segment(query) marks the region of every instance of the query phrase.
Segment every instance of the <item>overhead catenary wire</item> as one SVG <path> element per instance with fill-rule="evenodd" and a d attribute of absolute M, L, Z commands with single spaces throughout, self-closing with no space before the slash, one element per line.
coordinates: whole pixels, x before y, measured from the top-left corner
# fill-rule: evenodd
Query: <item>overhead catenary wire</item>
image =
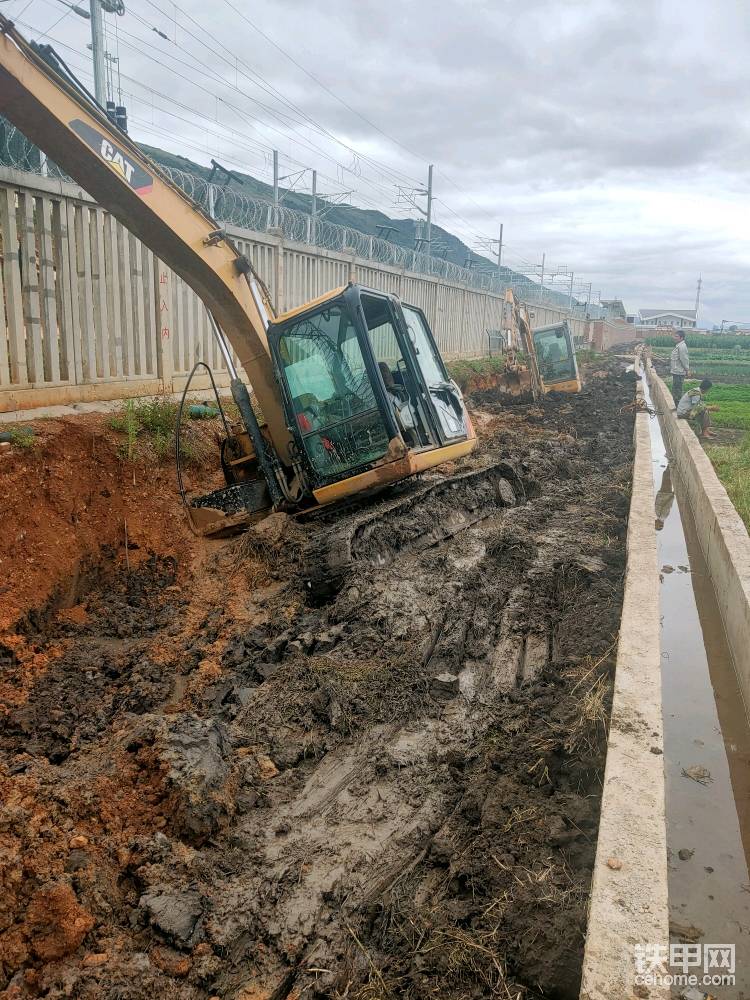
<path fill-rule="evenodd" d="M 355 158 L 352 165 L 347 165 L 313 143 L 309 138 L 301 136 L 301 141 L 320 154 L 337 163 L 338 168 L 375 186 L 379 183 L 370 178 L 363 178 L 357 160 L 367 163 L 386 180 L 391 184 L 398 173 L 394 169 L 380 163 L 341 140 L 288 99 L 262 77 L 205 29 L 189 14 L 183 11 L 183 15 L 200 28 L 201 36 L 183 25 L 183 30 L 207 50 L 213 58 L 219 58 L 235 72 L 241 66 L 241 75 L 254 86 L 281 103 L 284 110 L 270 106 L 201 62 L 196 54 L 180 45 L 180 51 L 198 62 L 223 83 L 242 94 L 246 99 L 254 102 L 298 134 L 298 126 L 314 129 L 321 136 L 342 146 Z M 230 58 L 208 44 L 202 36 L 207 35 L 230 54 Z M 159 6 L 151 0 L 145 1 L 164 16 L 166 16 Z M 279 131 L 270 123 L 265 121 L 264 126 Z M 297 116 L 290 124 L 289 112 Z M 175 44 L 169 39 L 169 44 Z"/>
<path fill-rule="evenodd" d="M 161 60 L 144 52 L 141 44 L 134 45 L 124 37 L 120 37 L 122 44 L 158 64 L 162 68 L 183 80 L 204 94 L 210 94 L 223 105 L 229 108 L 249 125 L 258 125 L 280 135 L 285 141 L 291 141 L 325 158 L 343 172 L 350 173 L 358 179 L 379 192 L 381 196 L 385 195 L 390 197 L 390 189 L 374 179 L 363 176 L 338 160 L 332 155 L 303 136 L 293 139 L 287 131 L 252 115 L 228 101 L 219 95 L 207 90 L 197 79 L 193 79 L 165 64 Z M 208 67 L 200 65 L 201 72 L 209 73 L 211 81 L 225 85 L 251 100 L 248 95 L 225 78 L 213 73 Z M 161 54 L 195 72 L 196 67 L 182 59 L 165 53 Z M 139 44 L 145 41 L 121 29 L 121 36 L 127 35 Z M 195 59 L 191 52 L 184 53 Z"/>
<path fill-rule="evenodd" d="M 289 53 L 249 17 L 246 12 L 241 11 L 229 0 L 222 1 L 257 32 L 327 93 L 348 110 L 362 120 L 371 128 L 416 159 L 426 163 L 425 158 L 411 150 L 400 141 L 396 139 L 354 108 L 338 94 L 324 83 Z"/>
<path fill-rule="evenodd" d="M 195 65 L 168 53 L 160 53 L 158 58 L 149 54 L 143 47 L 152 45 L 150 41 L 131 34 L 124 29 L 120 29 L 120 34 L 133 39 L 135 46 L 122 37 L 122 43 L 197 89 L 202 93 L 208 93 L 198 79 L 189 77 L 163 62 L 164 56 L 194 72 L 198 69 L 217 82 L 238 90 L 232 83 L 214 72 L 211 68 L 200 62 L 194 54 L 186 50 L 180 50 L 194 60 Z M 259 118 L 254 118 L 245 111 L 218 95 L 213 96 L 232 110 L 249 124 L 254 123 L 277 133 L 287 141 L 291 138 L 287 132 Z M 297 140 L 291 140 L 326 158 L 343 172 L 354 173 L 347 165 L 342 163 L 330 154 L 302 136 Z M 391 198 L 391 190 L 384 185 L 370 178 L 355 174 L 359 180 L 378 191 L 380 197 Z M 262 104 L 240 89 L 238 91 L 243 97 Z M 376 203 L 371 202 L 372 207 L 380 208 Z M 66 44 L 55 39 L 56 44 Z M 72 46 L 68 46 L 72 51 L 76 51 Z M 32 30 L 38 30 L 29 24 Z M 43 0 L 46 4 L 51 0 Z M 339 183 L 332 179 L 332 183 Z M 286 125 L 286 121 L 281 122 Z"/>
<path fill-rule="evenodd" d="M 72 4 L 59 16 L 47 30 L 37 37 L 42 38 L 48 37 L 50 32 L 52 31 L 69 15 L 73 9 Z"/>
<path fill-rule="evenodd" d="M 183 24 L 181 29 L 201 44 L 213 55 L 223 60 L 232 68 L 243 67 L 243 75 L 255 85 L 301 117 L 303 120 L 354 155 L 378 169 L 413 184 L 421 182 L 399 170 L 389 166 L 362 152 L 344 141 L 290 100 L 244 60 L 236 54 L 202 25 L 187 10 L 180 13 L 202 32 L 198 35 Z M 231 55 L 231 59 L 217 51 L 205 41 L 205 37 L 209 38 L 217 45 Z M 167 16 L 154 0 L 144 0 L 153 8 L 163 16 Z"/>
<path fill-rule="evenodd" d="M 415 152 L 398 139 L 388 133 L 370 119 L 355 108 L 334 90 L 322 81 L 249 17 L 246 11 L 242 11 L 230 0 L 222 0 L 230 9 L 242 19 L 242 23 L 247 24 L 287 58 L 294 65 L 339 103 L 371 128 L 390 142 L 423 164 L 427 164 L 427 158 L 423 155 Z M 446 173 L 444 169 L 437 167 L 438 172 L 463 196 L 468 198 L 480 211 L 485 212 L 472 197 L 465 193 L 461 187 Z"/>

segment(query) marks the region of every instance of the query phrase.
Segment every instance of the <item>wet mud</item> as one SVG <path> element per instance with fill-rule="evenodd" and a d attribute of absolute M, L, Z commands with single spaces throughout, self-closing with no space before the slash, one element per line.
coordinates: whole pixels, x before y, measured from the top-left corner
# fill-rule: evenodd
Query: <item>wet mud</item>
<path fill-rule="evenodd" d="M 439 530 L 451 509 L 449 497 L 367 525 L 352 542 L 350 568 L 327 598 L 312 603 L 295 569 L 303 528 L 278 514 L 241 539 L 215 545 L 199 564 L 186 568 L 154 547 L 129 568 L 115 551 L 63 607 L 45 605 L 19 618 L 0 650 L 0 789 L 0 986 L 8 997 L 229 998 L 370 998 L 573 997 L 578 993 L 589 885 L 595 849 L 615 646 L 620 614 L 632 451 L 632 386 L 615 370 L 591 373 L 584 393 L 505 409 L 486 389 L 474 413 L 483 438 L 479 453 L 447 475 L 505 462 L 501 500 L 460 532 Z"/>

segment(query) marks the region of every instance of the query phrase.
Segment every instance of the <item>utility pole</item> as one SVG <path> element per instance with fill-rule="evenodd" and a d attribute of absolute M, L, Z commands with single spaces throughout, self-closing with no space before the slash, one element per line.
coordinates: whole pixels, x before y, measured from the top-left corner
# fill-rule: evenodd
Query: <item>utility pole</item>
<path fill-rule="evenodd" d="M 503 225 L 501 222 L 500 228 L 498 244 L 497 264 L 499 272 L 501 266 L 502 257 L 503 237 Z"/>
<path fill-rule="evenodd" d="M 431 255 L 431 231 L 432 217 L 433 185 L 433 165 L 429 165 L 428 169 L 427 200 L 426 223 L 426 233 L 425 240 L 427 247 L 427 253 Z"/>
<path fill-rule="evenodd" d="M 702 281 L 702 275 L 700 275 L 697 284 L 697 290 L 695 304 L 695 316 L 696 328 L 698 324 L 698 314 Z"/>
<path fill-rule="evenodd" d="M 572 312 L 573 283 L 574 274 L 571 270 L 570 277 L 569 299 L 568 308 L 569 312 Z"/>
<path fill-rule="evenodd" d="M 540 284 L 540 288 L 544 288 L 545 271 L 546 253 L 543 252 L 542 257 L 541 267 Z"/>
<path fill-rule="evenodd" d="M 312 172 L 312 189 L 311 212 L 311 243 L 315 246 L 317 236 L 316 232 L 317 218 L 317 171 L 313 169 Z"/>
<path fill-rule="evenodd" d="M 279 222 L 279 174 L 278 151 L 274 149 L 273 152 L 273 224 L 274 228 L 278 228 Z"/>
<path fill-rule="evenodd" d="M 106 107 L 107 94 L 106 90 L 104 41 L 102 8 L 99 0 L 90 0 L 91 35 L 94 77 L 94 95 L 97 101 L 102 108 Z"/>

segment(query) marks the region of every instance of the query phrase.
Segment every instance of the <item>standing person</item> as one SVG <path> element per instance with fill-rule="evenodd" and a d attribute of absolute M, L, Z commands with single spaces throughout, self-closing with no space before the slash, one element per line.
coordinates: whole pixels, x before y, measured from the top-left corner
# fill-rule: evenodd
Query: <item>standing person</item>
<path fill-rule="evenodd" d="M 712 382 L 708 379 L 703 379 L 699 386 L 695 386 L 687 390 L 679 400 L 676 412 L 678 419 L 688 419 L 693 423 L 700 439 L 711 438 L 715 436 L 710 429 L 710 420 L 709 411 L 717 409 L 716 407 L 707 406 L 704 401 L 706 393 L 712 388 Z"/>
<path fill-rule="evenodd" d="M 672 393 L 674 401 L 677 404 L 682 396 L 685 377 L 689 374 L 689 360 L 688 349 L 685 339 L 685 334 L 683 330 L 677 330 L 673 335 L 675 346 L 671 354 L 670 373 L 672 377 Z"/>

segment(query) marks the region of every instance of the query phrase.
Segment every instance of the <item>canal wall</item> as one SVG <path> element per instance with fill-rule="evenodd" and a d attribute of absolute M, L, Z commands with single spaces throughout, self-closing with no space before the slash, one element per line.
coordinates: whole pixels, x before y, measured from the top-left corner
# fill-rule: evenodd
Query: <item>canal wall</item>
<path fill-rule="evenodd" d="M 714 588 L 746 711 L 750 705 L 750 538 L 743 522 L 727 494 L 702 446 L 686 420 L 677 420 L 671 392 L 649 363 L 647 373 L 654 404 L 668 451 L 671 468 L 677 472 L 695 520 L 697 533 Z"/>
<path fill-rule="evenodd" d="M 635 452 L 627 545 L 627 566 L 596 858 L 591 889 L 581 991 L 581 1000 L 601 1000 L 648 995 L 653 1000 L 668 1000 L 668 988 L 649 987 L 646 995 L 636 981 L 635 945 L 666 945 L 669 939 L 666 826 L 661 687 L 659 577 L 654 519 L 654 498 L 648 413 L 642 412 L 635 417 Z"/>

